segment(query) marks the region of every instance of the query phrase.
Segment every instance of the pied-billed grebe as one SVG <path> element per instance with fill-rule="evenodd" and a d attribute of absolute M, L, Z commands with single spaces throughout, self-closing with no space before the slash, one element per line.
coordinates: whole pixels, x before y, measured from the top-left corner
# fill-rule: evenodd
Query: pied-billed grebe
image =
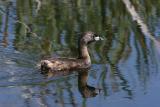
<path fill-rule="evenodd" d="M 77 58 L 51 58 L 44 60 L 43 60 L 40 62 L 41 72 L 42 73 L 54 72 L 61 71 L 67 71 L 83 69 L 89 68 L 91 66 L 91 62 L 87 47 L 87 45 L 91 43 L 92 42 L 100 40 L 102 40 L 104 39 L 100 37 L 96 34 L 93 32 L 90 31 L 86 32 L 82 34 L 80 39 L 79 42 L 78 47 L 79 45 L 79 57 Z"/>

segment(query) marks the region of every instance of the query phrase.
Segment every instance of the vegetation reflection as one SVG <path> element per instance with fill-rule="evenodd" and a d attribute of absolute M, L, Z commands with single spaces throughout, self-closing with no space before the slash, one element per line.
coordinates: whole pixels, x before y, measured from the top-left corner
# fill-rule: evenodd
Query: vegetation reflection
<path fill-rule="evenodd" d="M 145 88 L 149 79 L 151 75 L 151 71 L 156 71 L 157 67 L 153 68 L 152 66 L 158 66 L 156 57 L 154 41 L 148 39 L 140 26 L 129 12 L 124 2 L 125 0 L 77 0 L 46 0 L 48 1 L 42 0 L 39 5 L 35 0 L 16 0 L 16 2 L 4 2 L 5 6 L 0 6 L 0 23 L 1 33 L 3 37 L 0 41 L 3 48 L 7 48 L 13 43 L 14 50 L 36 57 L 34 60 L 39 60 L 44 57 L 58 56 L 67 57 L 71 56 L 75 58 L 78 54 L 77 49 L 77 45 L 79 33 L 90 30 L 102 35 L 105 37 L 105 41 L 101 43 L 90 46 L 90 54 L 94 65 L 99 66 L 96 68 L 93 64 L 93 69 L 90 70 L 89 78 L 99 78 L 97 85 L 103 90 L 105 96 L 109 96 L 113 92 L 124 92 L 128 98 L 132 99 L 134 87 L 132 85 L 132 81 L 136 83 L 136 79 L 131 79 L 132 76 L 128 76 L 130 70 L 134 71 L 134 75 L 138 80 L 139 84 L 140 84 Z M 147 1 L 143 0 L 129 0 L 133 7 L 135 7 L 137 12 L 143 21 L 146 25 L 149 31 L 155 37 L 159 36 L 157 29 L 157 22 L 160 16 L 160 1 L 156 1 L 150 0 Z M 74 90 L 70 89 L 76 84 L 68 78 L 64 78 L 60 81 L 56 81 L 56 86 L 57 98 L 63 106 L 66 100 L 63 96 L 64 90 L 67 91 L 72 106 L 76 106 Z M 88 72 L 84 72 L 78 74 L 78 84 L 80 93 L 85 97 L 90 97 L 96 96 L 95 87 L 88 86 L 86 80 L 87 80 Z M 9 30 L 14 28 L 15 37 L 13 41 L 9 41 L 11 36 Z M 65 84 L 66 88 L 62 88 L 62 83 Z M 41 95 L 41 98 L 45 97 L 46 93 Z M 132 66 L 135 69 L 130 69 L 129 66 Z M 41 86 L 42 90 L 45 87 Z M 125 76 L 127 71 L 128 75 Z M 126 63 L 126 65 L 123 69 L 123 67 Z M 44 84 L 48 86 L 48 83 Z M 110 80 L 110 83 L 107 81 Z M 12 20 L 13 22 L 9 21 Z"/>

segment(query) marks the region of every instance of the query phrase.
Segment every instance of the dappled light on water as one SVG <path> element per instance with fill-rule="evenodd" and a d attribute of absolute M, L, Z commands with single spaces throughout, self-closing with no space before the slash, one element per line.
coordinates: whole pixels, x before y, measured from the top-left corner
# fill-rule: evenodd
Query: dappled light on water
<path fill-rule="evenodd" d="M 141 28 L 141 32 L 143 32 L 144 36 L 148 37 L 150 39 L 154 42 L 155 46 L 155 47 L 157 50 L 157 51 L 159 54 L 160 56 L 160 41 L 156 40 L 155 36 L 152 35 L 147 26 L 142 19 L 138 13 L 137 13 L 133 4 L 131 4 L 130 0 L 123 0 L 124 4 L 125 4 L 127 9 L 131 15 L 133 19 L 134 22 L 135 20 L 140 27 Z"/>
<path fill-rule="evenodd" d="M 0 3 L 0 80 L 0 106 L 7 107 L 17 107 L 28 106 L 35 107 L 39 106 L 52 107 L 66 106 L 81 107 L 95 107 L 99 106 L 104 107 L 114 107 L 118 106 L 123 107 L 151 107 L 149 106 L 159 107 L 155 104 L 159 104 L 160 95 L 158 94 L 160 89 L 159 80 L 160 82 L 160 59 L 160 44 L 158 39 L 160 32 L 160 1 L 148 0 L 76 0 L 72 0 L 68 1 L 64 0 L 1 0 Z M 41 59 L 52 57 L 65 57 L 78 58 L 78 39 L 81 33 L 86 31 L 93 31 L 105 38 L 103 41 L 91 44 L 88 47 L 92 63 L 91 69 L 81 72 L 77 71 L 69 72 L 63 72 L 52 74 L 44 75 L 39 72 L 37 66 Z"/>

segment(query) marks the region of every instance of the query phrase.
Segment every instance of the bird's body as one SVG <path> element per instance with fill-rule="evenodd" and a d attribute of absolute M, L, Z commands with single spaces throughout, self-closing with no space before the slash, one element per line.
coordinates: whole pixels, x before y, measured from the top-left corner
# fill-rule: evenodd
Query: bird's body
<path fill-rule="evenodd" d="M 51 58 L 43 60 L 40 63 L 42 73 L 52 72 L 63 71 L 68 71 L 75 70 L 86 69 L 90 67 L 91 65 L 91 60 L 88 52 L 87 45 L 92 42 L 95 41 L 103 39 L 101 38 L 94 33 L 92 32 L 85 32 L 82 36 L 80 40 L 78 46 L 79 44 L 79 57 L 77 58 Z"/>
<path fill-rule="evenodd" d="M 53 71 L 51 72 L 56 71 L 65 71 L 76 70 L 88 68 L 91 66 L 91 63 L 84 60 L 86 59 L 67 58 L 49 58 L 51 59 L 42 60 L 41 63 L 41 70 L 44 71 Z"/>

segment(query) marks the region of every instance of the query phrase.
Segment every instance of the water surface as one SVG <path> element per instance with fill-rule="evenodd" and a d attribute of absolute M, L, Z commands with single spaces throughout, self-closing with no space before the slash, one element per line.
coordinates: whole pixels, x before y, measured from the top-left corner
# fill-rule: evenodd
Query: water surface
<path fill-rule="evenodd" d="M 160 29 L 160 1 L 146 0 L 106 0 L 74 0 L 50 0 L 38 2 L 35 0 L 1 0 L 0 3 L 0 106 L 9 107 L 90 107 L 117 107 L 115 106 L 124 107 L 159 107 L 160 94 L 159 93 L 160 87 L 159 83 L 160 79 L 160 47 L 159 43 Z M 78 73 L 76 71 L 68 75 L 52 77 L 48 78 L 38 72 L 36 65 L 43 57 L 77 57 L 77 43 L 80 33 L 88 30 L 96 32 L 104 37 L 106 39 L 101 42 L 95 43 L 89 46 L 89 50 L 93 64 L 90 70 Z"/>

